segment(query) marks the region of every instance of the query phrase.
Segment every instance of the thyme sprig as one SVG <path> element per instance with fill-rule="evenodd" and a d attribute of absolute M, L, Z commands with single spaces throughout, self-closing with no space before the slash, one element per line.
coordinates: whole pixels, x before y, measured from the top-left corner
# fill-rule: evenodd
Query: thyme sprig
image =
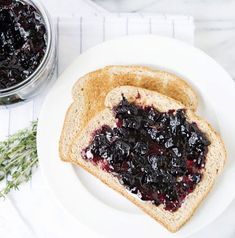
<path fill-rule="evenodd" d="M 36 138 L 37 122 L 32 122 L 31 127 L 21 130 L 14 134 L 9 136 L 5 141 L 0 142 L 0 186 L 1 184 L 0 193 L 0 197 L 4 197 L 13 189 L 18 189 L 18 187 L 21 183 L 26 182 L 31 178 L 33 169 L 38 165 L 38 161 L 36 143 Z"/>

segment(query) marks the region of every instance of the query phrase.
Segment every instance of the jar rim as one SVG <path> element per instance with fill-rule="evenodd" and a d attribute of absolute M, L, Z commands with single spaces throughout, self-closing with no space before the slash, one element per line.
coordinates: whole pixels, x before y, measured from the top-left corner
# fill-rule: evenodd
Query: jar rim
<path fill-rule="evenodd" d="M 47 36 L 47 44 L 45 53 L 40 63 L 34 72 L 27 78 L 17 84 L 12 86 L 5 89 L 0 89 L 0 97 L 2 96 L 6 96 L 15 92 L 27 85 L 36 79 L 38 75 L 42 72 L 50 55 L 50 52 L 52 48 L 52 22 L 48 13 L 43 4 L 39 1 L 36 2 L 32 0 L 19 0 L 21 1 L 29 4 L 36 8 L 39 12 L 43 18 L 45 24 Z"/>

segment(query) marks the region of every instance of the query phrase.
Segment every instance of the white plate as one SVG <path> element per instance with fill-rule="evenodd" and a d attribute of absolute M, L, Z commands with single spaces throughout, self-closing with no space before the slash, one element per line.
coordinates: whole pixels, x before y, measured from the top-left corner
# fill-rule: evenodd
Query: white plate
<path fill-rule="evenodd" d="M 211 58 L 201 51 L 182 42 L 168 38 L 153 36 L 133 36 L 122 38 L 104 43 L 93 48 L 78 57 L 74 63 L 64 72 L 48 95 L 43 106 L 39 120 L 37 144 L 41 168 L 45 178 L 54 194 L 66 210 L 76 217 L 78 221 L 82 222 L 92 229 L 113 238 L 120 237 L 132 237 L 139 238 L 152 236 L 157 237 L 186 237 L 206 226 L 222 213 L 235 196 L 235 190 L 231 181 L 235 181 L 235 151 L 234 147 L 235 133 L 234 119 L 235 85 L 230 76 Z M 165 69 L 183 77 L 189 81 L 197 91 L 201 100 L 200 111 L 221 133 L 227 147 L 228 155 L 228 162 L 225 170 L 212 191 L 190 221 L 176 234 L 172 234 L 141 211 L 124 198 L 102 184 L 90 175 L 80 169 L 59 160 L 58 149 L 58 143 L 66 111 L 71 102 L 71 89 L 76 80 L 83 75 L 93 70 L 112 64 L 133 64 L 146 65 L 156 68 Z"/>

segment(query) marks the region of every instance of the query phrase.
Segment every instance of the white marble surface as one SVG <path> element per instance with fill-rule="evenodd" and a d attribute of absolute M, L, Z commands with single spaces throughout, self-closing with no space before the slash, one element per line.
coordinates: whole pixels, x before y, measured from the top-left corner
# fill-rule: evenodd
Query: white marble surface
<path fill-rule="evenodd" d="M 235 15 L 234 11 L 235 11 L 235 0 L 173 0 L 175 1 L 169 0 L 92 0 L 105 8 L 111 11 L 141 11 L 157 13 L 179 14 L 183 14 L 190 15 L 194 16 L 196 20 L 200 19 L 201 20 L 228 19 L 226 20 L 234 19 Z"/>
<path fill-rule="evenodd" d="M 93 0 L 101 4 L 107 9 L 113 11 L 131 11 L 160 13 L 189 14 L 195 17 L 196 28 L 195 37 L 195 45 L 203 50 L 221 64 L 232 76 L 235 80 L 235 0 L 157 0 L 150 4 L 148 0 Z M 12 193 L 9 197 L 8 203 L 13 206 L 8 213 L 15 213 L 15 225 L 20 217 L 23 222 L 21 226 L 25 233 L 25 237 L 46 237 L 50 238 L 83 237 L 78 234 L 86 234 L 86 237 L 93 237 L 98 238 L 100 236 L 89 231 L 84 227 L 78 227 L 75 221 L 71 220 L 70 224 L 63 222 L 63 220 L 71 219 L 67 213 L 55 209 L 53 197 L 49 198 L 51 194 L 43 194 L 44 188 L 43 183 L 41 190 L 35 189 L 30 182 L 22 186 L 20 190 Z M 200 238 L 204 237 L 223 238 L 235 238 L 235 202 L 233 202 L 220 218 L 204 229 L 190 238 Z M 52 15 L 61 16 L 68 16 L 75 15 L 81 11 L 81 6 L 77 0 L 41 0 L 45 4 Z M 3 214 L 4 206 L 1 206 L 0 220 L 5 222 L 0 222 L 0 237 L 7 228 L 7 233 L 4 237 L 10 238 L 17 237 L 17 226 L 12 229 L 11 223 L 6 219 L 1 219 Z M 40 213 L 36 213 L 31 217 L 32 212 L 29 208 L 34 206 L 40 208 L 43 203 L 48 203 L 48 209 L 47 214 L 44 214 L 43 207 Z M 53 218 L 56 214 L 60 219 L 61 223 L 57 223 L 57 227 L 60 231 L 59 237 L 57 232 L 53 231 Z M 27 207 L 25 204 L 24 197 L 27 192 L 31 194 L 32 198 Z M 33 180 L 42 179 L 37 171 L 34 176 Z M 41 195 L 42 201 L 39 203 L 34 201 L 38 200 L 33 198 Z M 87 3 L 87 7 L 83 5 L 83 11 L 86 11 L 92 3 Z M 40 225 L 33 222 L 36 218 L 42 221 Z M 14 199 L 17 192 L 17 201 Z M 15 208 L 12 204 L 16 204 Z"/>

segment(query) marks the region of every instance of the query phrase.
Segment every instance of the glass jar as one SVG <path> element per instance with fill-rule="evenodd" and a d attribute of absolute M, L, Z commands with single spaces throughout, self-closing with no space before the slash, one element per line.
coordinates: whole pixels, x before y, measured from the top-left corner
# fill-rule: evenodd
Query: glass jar
<path fill-rule="evenodd" d="M 57 56 L 56 53 L 56 28 L 44 6 L 38 1 L 26 0 L 20 0 L 33 6 L 41 15 L 44 20 L 46 29 L 47 37 L 47 42 L 46 51 L 41 62 L 34 72 L 27 78 L 19 83 L 8 88 L 4 89 L 0 89 L 0 106 L 7 105 L 24 101 L 31 99 L 37 95 L 41 92 L 46 89 L 47 86 L 52 78 L 56 63 Z"/>

